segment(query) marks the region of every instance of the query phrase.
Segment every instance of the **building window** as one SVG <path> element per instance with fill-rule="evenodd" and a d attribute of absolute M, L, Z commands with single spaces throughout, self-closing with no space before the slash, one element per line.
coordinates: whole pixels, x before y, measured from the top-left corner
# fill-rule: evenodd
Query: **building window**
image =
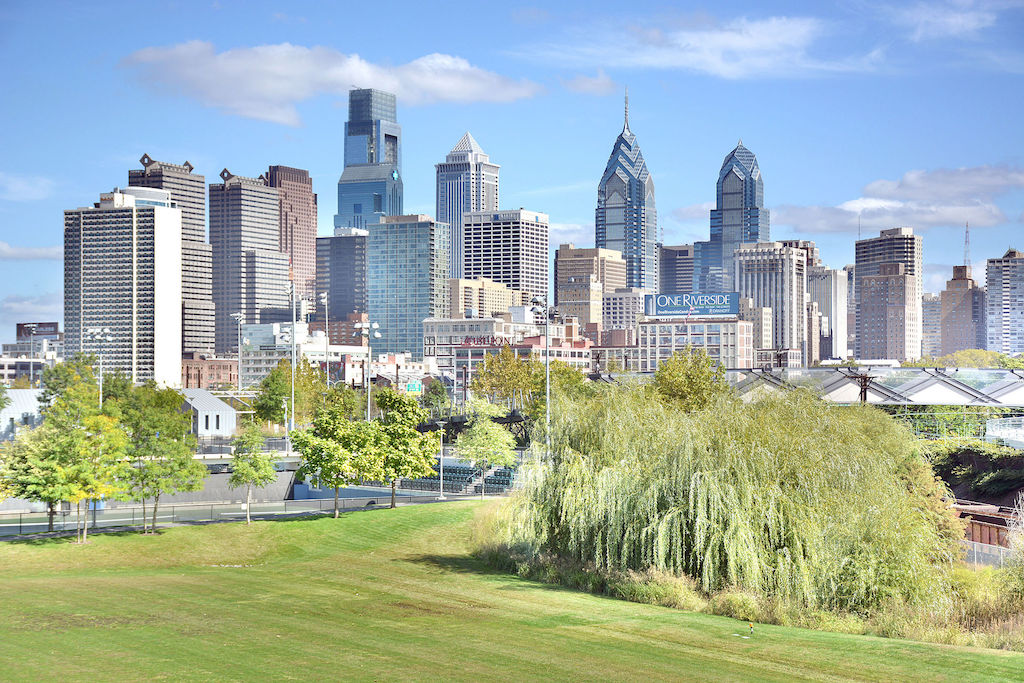
<path fill-rule="evenodd" d="M 205 421 L 204 428 L 205 430 L 209 430 L 209 415 L 205 415 Z"/>
<path fill-rule="evenodd" d="M 218 431 L 220 428 L 220 416 L 216 414 L 215 419 L 215 427 Z"/>

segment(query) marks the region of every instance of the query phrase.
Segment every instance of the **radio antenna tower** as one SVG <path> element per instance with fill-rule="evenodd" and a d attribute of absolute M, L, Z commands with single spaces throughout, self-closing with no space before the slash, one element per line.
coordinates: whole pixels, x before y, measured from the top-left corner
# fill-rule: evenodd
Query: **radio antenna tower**
<path fill-rule="evenodd" d="M 964 254 L 964 266 L 970 266 L 970 251 L 969 228 L 969 221 L 965 221 L 965 231 Z"/>

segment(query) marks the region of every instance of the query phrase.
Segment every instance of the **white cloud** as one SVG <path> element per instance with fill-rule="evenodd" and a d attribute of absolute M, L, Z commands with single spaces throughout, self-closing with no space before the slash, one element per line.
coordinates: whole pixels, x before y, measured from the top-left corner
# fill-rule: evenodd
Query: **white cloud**
<path fill-rule="evenodd" d="M 0 199 L 10 201 L 33 201 L 45 199 L 51 195 L 54 184 L 52 180 L 43 177 L 18 175 L 0 172 Z"/>
<path fill-rule="evenodd" d="M 928 3 L 920 2 L 908 7 L 891 8 L 887 11 L 895 23 L 910 30 L 912 41 L 919 42 L 927 40 L 949 38 L 976 38 L 981 30 L 993 26 L 997 19 L 996 5 L 989 2 L 974 2 L 970 0 L 962 0 L 953 2 L 941 3 L 932 2 Z"/>
<path fill-rule="evenodd" d="M 811 55 L 811 49 L 829 33 L 825 22 L 811 17 L 782 17 L 753 20 L 740 18 L 725 23 L 671 28 L 636 26 L 624 30 L 621 25 L 590 28 L 557 43 L 532 48 L 527 55 L 573 67 L 612 66 L 619 68 L 643 68 L 687 70 L 730 79 L 764 76 L 792 76 L 823 72 L 858 71 L 872 68 L 882 56 L 880 50 L 844 60 L 824 60 Z"/>
<path fill-rule="evenodd" d="M 673 218 L 681 222 L 687 222 L 699 220 L 707 221 L 709 217 L 709 212 L 717 206 L 713 200 L 674 209 L 671 214 Z"/>
<path fill-rule="evenodd" d="M 799 232 L 810 233 L 841 232 L 856 232 L 859 224 L 862 230 L 871 231 L 898 226 L 911 226 L 923 231 L 933 227 L 970 225 L 980 228 L 1005 224 L 1009 219 L 994 201 L 995 197 L 1024 187 L 1024 169 L 1007 166 L 982 166 L 967 168 L 910 171 L 898 180 L 880 180 L 869 183 L 863 190 L 864 196 L 843 202 L 836 206 L 800 206 L 784 205 L 773 208 L 772 223 L 791 226 Z"/>
<path fill-rule="evenodd" d="M 7 260 L 61 260 L 63 257 L 63 246 L 37 247 L 25 247 L 13 246 L 0 240 L 0 261 Z"/>
<path fill-rule="evenodd" d="M 9 295 L 0 300 L 0 318 L 22 322 L 26 321 L 52 319 L 59 319 L 63 312 L 63 304 L 61 295 L 54 292 L 32 296 Z"/>
<path fill-rule="evenodd" d="M 568 80 L 562 79 L 562 86 L 573 92 L 584 94 L 599 95 L 607 95 L 617 91 L 619 87 L 602 69 L 598 69 L 595 76 L 580 75 Z"/>
<path fill-rule="evenodd" d="M 293 126 L 301 123 L 295 104 L 322 94 L 344 94 L 352 87 L 374 87 L 396 93 L 403 103 L 422 104 L 442 101 L 459 102 L 487 101 L 504 102 L 533 96 L 541 91 L 538 85 L 525 79 L 516 80 L 474 66 L 461 57 L 434 53 L 397 66 L 384 66 L 371 63 L 354 54 L 347 55 L 327 47 L 304 47 L 287 43 L 231 49 L 218 53 L 210 42 L 191 41 L 171 46 L 146 48 L 129 55 L 121 64 L 135 70 L 142 82 L 162 90 L 171 90 L 232 114 Z"/>
<path fill-rule="evenodd" d="M 592 224 L 551 223 L 549 227 L 549 241 L 552 246 L 556 247 L 565 243 L 572 243 L 578 247 L 588 247 L 594 244 L 594 225 Z"/>

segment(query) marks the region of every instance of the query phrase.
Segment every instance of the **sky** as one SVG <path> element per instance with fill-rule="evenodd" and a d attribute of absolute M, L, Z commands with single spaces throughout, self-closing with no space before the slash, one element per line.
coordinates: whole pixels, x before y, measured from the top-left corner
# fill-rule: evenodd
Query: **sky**
<path fill-rule="evenodd" d="M 62 210 L 91 205 L 101 193 L 123 185 L 144 152 L 164 162 L 191 162 L 211 183 L 224 167 L 236 175 L 257 176 L 276 163 L 310 170 L 318 197 L 320 235 L 331 235 L 350 87 L 375 87 L 397 93 L 402 142 L 405 212 L 434 214 L 435 166 L 467 130 L 501 168 L 501 206 L 549 213 L 552 245 L 592 246 L 597 185 L 623 121 L 623 90 L 629 88 L 630 120 L 655 183 L 659 225 L 669 245 L 706 239 L 719 167 L 739 139 L 758 156 L 774 238 L 815 240 L 825 263 L 837 269 L 853 261 L 854 241 L 886 228 L 910 225 L 924 237 L 925 291 L 938 292 L 964 257 L 964 225 L 970 222 L 970 257 L 976 279 L 984 281 L 984 260 L 1024 246 L 1024 0 L 953 0 L 944 2 L 724 3 L 565 2 L 544 4 L 425 2 L 356 3 L 272 2 L 23 2 L 0 0 L 0 57 L 5 65 L 0 103 L 0 340 L 12 339 L 17 321 L 62 320 Z"/>

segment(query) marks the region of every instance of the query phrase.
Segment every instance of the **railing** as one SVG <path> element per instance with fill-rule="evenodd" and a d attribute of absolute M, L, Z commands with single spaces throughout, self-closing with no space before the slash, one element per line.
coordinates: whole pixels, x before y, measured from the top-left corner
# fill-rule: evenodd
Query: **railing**
<path fill-rule="evenodd" d="M 231 455 L 233 450 L 234 437 L 199 437 L 198 443 L 197 453 L 203 455 Z M 264 451 L 270 452 L 277 451 L 285 451 L 287 446 L 286 437 L 268 437 L 264 439 Z"/>
<path fill-rule="evenodd" d="M 1010 559 L 1013 551 L 1008 548 L 1000 546 L 974 542 L 965 540 L 963 543 L 965 550 L 965 554 L 964 558 L 966 562 L 977 565 L 1003 567 Z"/>
<path fill-rule="evenodd" d="M 163 505 L 158 508 L 157 525 L 236 521 L 245 518 L 245 503 L 231 503 Z M 334 498 L 325 498 L 257 503 L 252 503 L 250 515 L 256 518 L 272 518 L 277 516 L 326 513 L 334 510 Z M 133 506 L 84 511 L 82 515 L 90 529 L 143 526 L 142 508 Z M 0 513 L 0 536 L 43 533 L 48 531 L 48 516 L 46 512 Z M 366 509 L 390 505 L 390 491 L 382 491 L 379 495 L 354 498 L 339 498 L 338 505 L 341 510 Z M 74 531 L 79 520 L 74 510 L 58 510 L 54 517 L 54 532 Z M 401 495 L 395 500 L 399 504 L 422 503 L 436 500 L 437 495 Z M 152 507 L 146 507 L 147 523 L 152 521 Z"/>

